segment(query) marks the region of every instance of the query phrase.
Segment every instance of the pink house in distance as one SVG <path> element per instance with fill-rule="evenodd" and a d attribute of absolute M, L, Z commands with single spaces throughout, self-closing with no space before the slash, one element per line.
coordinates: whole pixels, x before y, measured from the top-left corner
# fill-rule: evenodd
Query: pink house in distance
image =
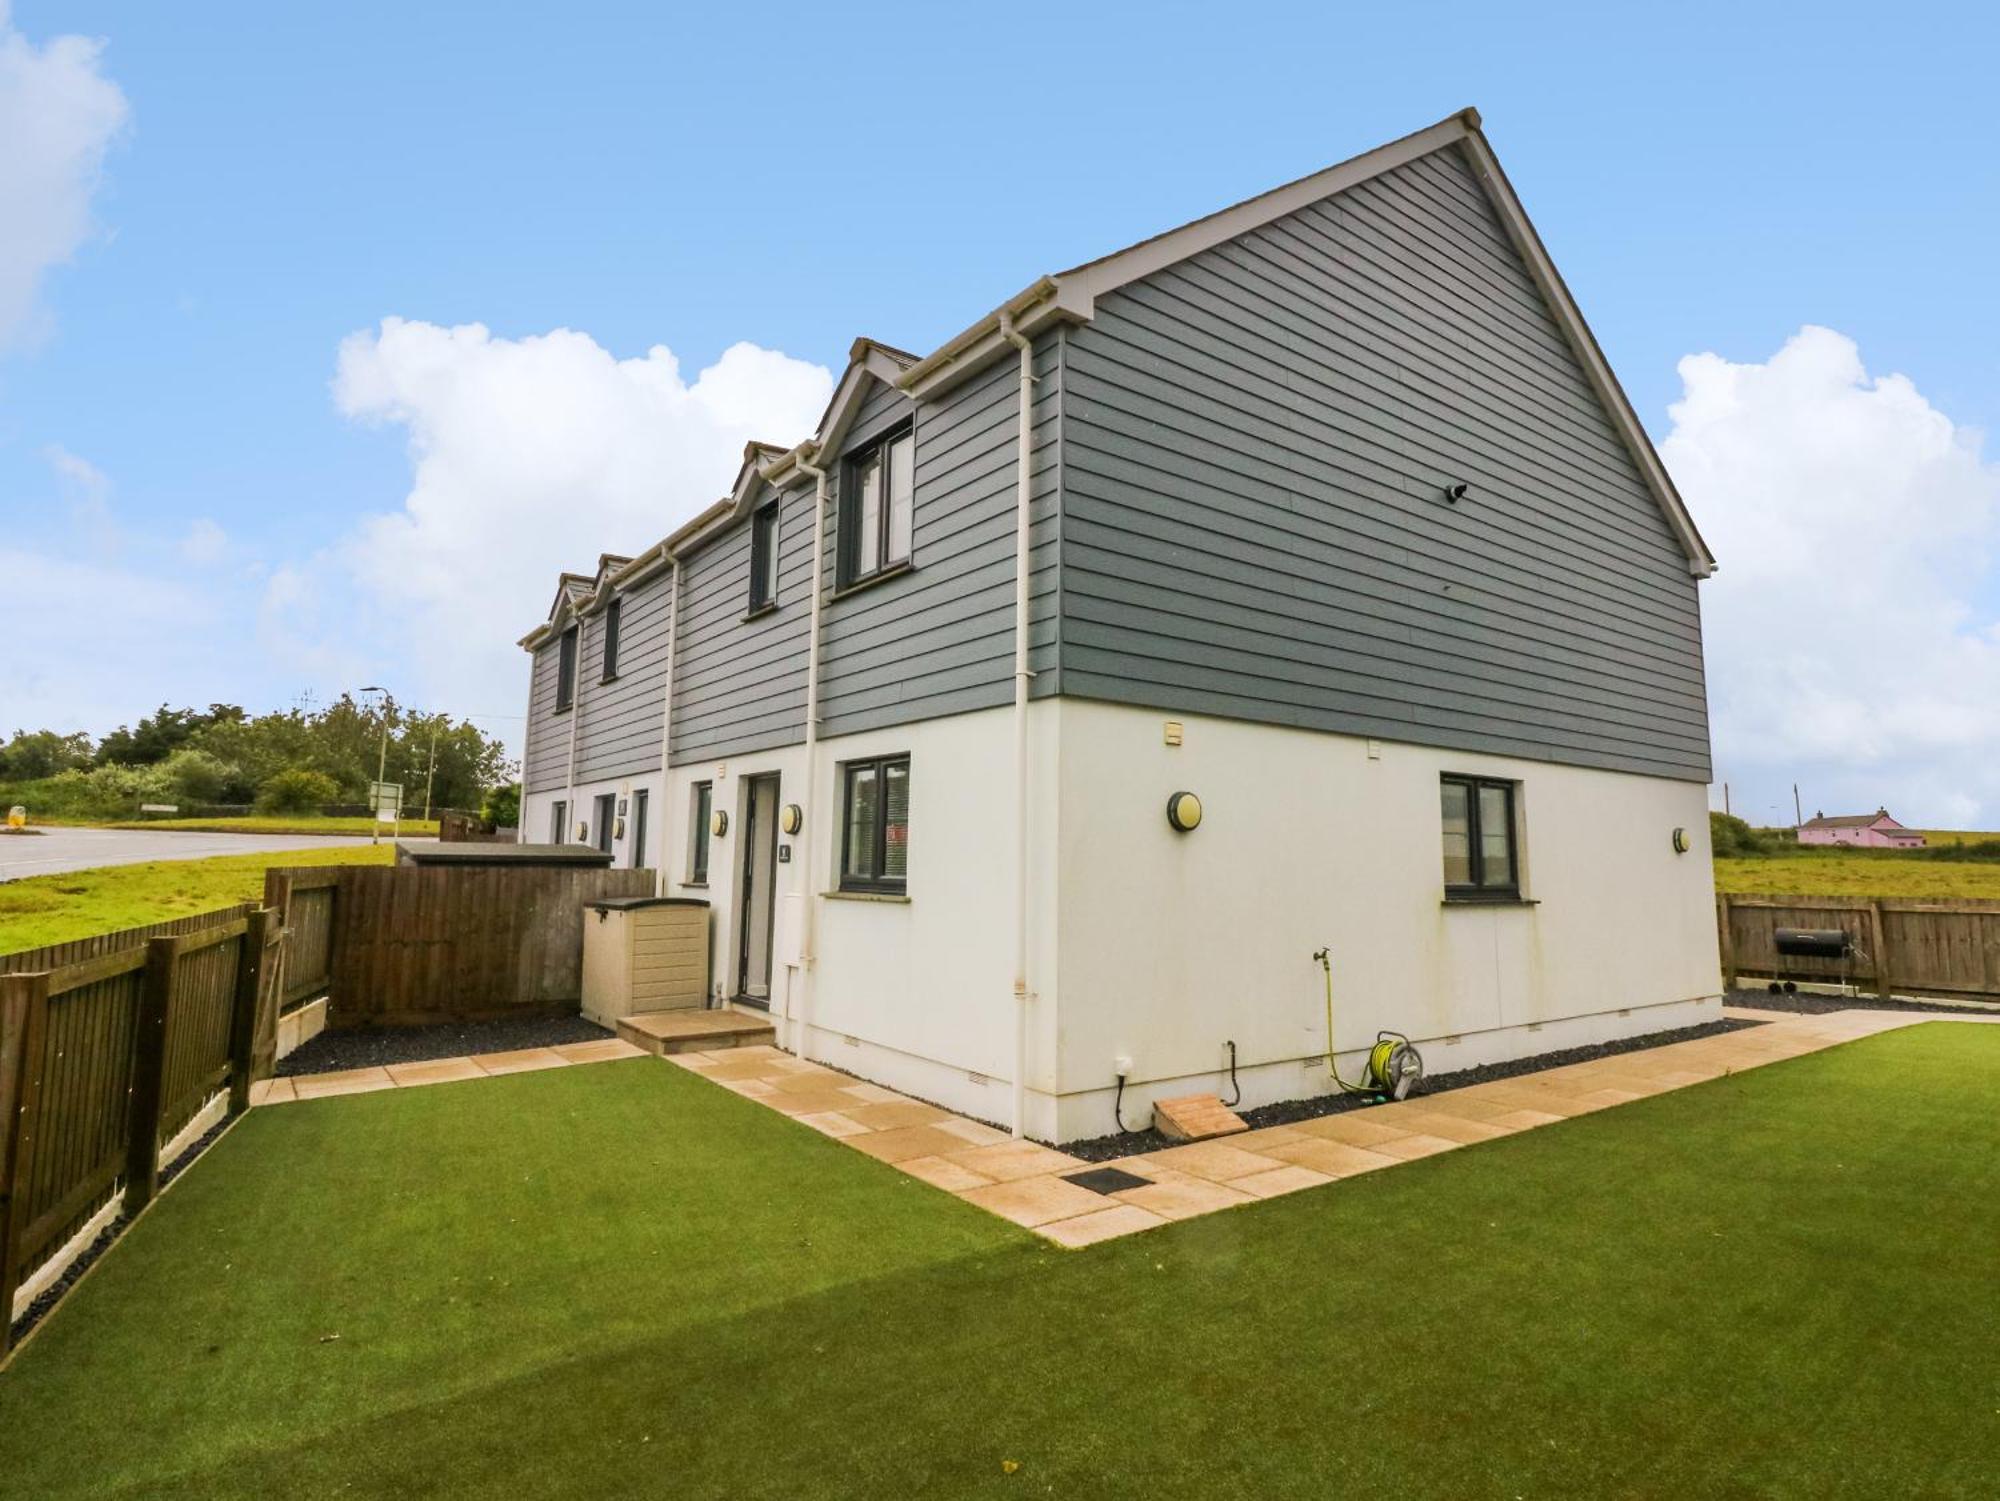
<path fill-rule="evenodd" d="M 1841 845 L 1878 848 L 1920 848 L 1927 843 L 1922 835 L 1903 826 L 1882 808 L 1871 814 L 1827 816 L 1820 812 L 1797 829 L 1797 837 L 1800 844 Z"/>

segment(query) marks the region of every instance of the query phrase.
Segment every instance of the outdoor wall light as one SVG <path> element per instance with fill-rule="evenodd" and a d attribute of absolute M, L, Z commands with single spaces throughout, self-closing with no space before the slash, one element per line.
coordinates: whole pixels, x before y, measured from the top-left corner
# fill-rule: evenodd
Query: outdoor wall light
<path fill-rule="evenodd" d="M 720 809 L 714 809 L 711 820 L 711 830 L 713 835 L 717 837 L 726 836 L 729 822 L 726 810 Z"/>
<path fill-rule="evenodd" d="M 1169 823 L 1178 832 L 1190 832 L 1200 825 L 1203 814 L 1202 803 L 1197 795 L 1188 791 L 1177 791 L 1169 797 L 1166 810 Z"/>
<path fill-rule="evenodd" d="M 1672 839 L 1672 845 L 1675 852 L 1681 854 L 1687 853 L 1691 847 L 1691 840 L 1686 827 L 1677 827 L 1673 830 Z"/>
<path fill-rule="evenodd" d="M 779 819 L 781 831 L 787 835 L 797 835 L 803 826 L 803 812 L 801 806 L 795 803 L 787 803 L 781 810 Z"/>

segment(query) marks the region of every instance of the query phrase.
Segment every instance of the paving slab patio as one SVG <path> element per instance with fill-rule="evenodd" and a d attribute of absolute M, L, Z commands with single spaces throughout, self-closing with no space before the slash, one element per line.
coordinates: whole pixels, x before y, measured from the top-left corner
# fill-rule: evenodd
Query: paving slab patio
<path fill-rule="evenodd" d="M 886 1162 L 910 1176 L 1073 1248 L 1339 1181 L 1540 1127 L 1896 1028 L 1937 1019 L 2000 1024 L 2000 1018 L 1855 1010 L 1810 1015 L 1726 1009 L 1723 1015 L 1767 1024 L 1391 1103 L 1093 1164 L 1035 1143 L 764 1045 L 675 1055 L 667 1060 Z M 1068 1175 L 1109 1165 L 1150 1181 L 1104 1194 L 1065 1180 Z"/>
<path fill-rule="evenodd" d="M 474 1080 L 521 1072 L 648 1056 L 644 1049 L 619 1040 L 608 1040 L 423 1061 L 336 1072 L 296 1075 L 259 1081 L 251 1089 L 252 1106 L 273 1105 L 368 1092 Z"/>

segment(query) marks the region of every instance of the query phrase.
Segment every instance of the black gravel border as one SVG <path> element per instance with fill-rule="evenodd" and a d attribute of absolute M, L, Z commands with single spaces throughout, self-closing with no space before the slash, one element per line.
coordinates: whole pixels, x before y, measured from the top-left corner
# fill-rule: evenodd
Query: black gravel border
<path fill-rule="evenodd" d="M 1819 1015 L 1853 1009 L 1906 1013 L 1934 1011 L 1965 1015 L 1991 1016 L 2000 1015 L 2000 1007 L 1984 1007 L 1921 999 L 1903 1000 L 1885 1000 L 1871 996 L 1842 997 L 1818 993 L 1771 991 L 1758 987 L 1738 989 L 1729 993 L 1724 1002 L 1728 1005 L 1806 1015 Z"/>
<path fill-rule="evenodd" d="M 1565 1049 L 1515 1060 L 1425 1077 L 1413 1099 L 1431 1096 L 1474 1085 L 1533 1074 L 1576 1063 L 1591 1061 L 1760 1026 L 1759 1021 L 1729 1018 L 1692 1027 L 1662 1031 L 1596 1045 Z M 1368 1107 L 1379 1102 L 1376 1096 L 1339 1092 L 1282 1102 L 1239 1112 L 1252 1129 L 1291 1124 Z M 1154 1128 L 1065 1143 L 1060 1150 L 1086 1161 L 1101 1162 L 1179 1145 Z"/>
<path fill-rule="evenodd" d="M 134 1218 L 121 1211 L 49 1288 L 35 1298 L 13 1324 L 10 1333 L 11 1348 L 16 1351 L 27 1334 L 52 1312 L 64 1296 L 125 1232 Z M 160 1171 L 157 1192 L 162 1192 L 204 1153 L 238 1117 L 227 1117 L 213 1126 Z"/>
<path fill-rule="evenodd" d="M 611 1039 L 616 1034 L 578 1016 L 551 1018 L 527 1018 L 395 1028 L 361 1028 L 322 1032 L 277 1063 L 275 1072 L 280 1078 Z"/>

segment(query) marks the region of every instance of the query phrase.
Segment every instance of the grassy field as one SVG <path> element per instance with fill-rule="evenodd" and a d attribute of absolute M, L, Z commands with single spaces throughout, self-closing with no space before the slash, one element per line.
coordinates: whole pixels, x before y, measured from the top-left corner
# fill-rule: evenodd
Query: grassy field
<path fill-rule="evenodd" d="M 272 866 L 393 863 L 394 847 L 357 844 L 324 849 L 273 851 L 190 860 L 153 862 L 31 877 L 0 884 L 0 954 L 153 922 L 262 897 L 265 871 Z"/>
<path fill-rule="evenodd" d="M 1714 865 L 1717 891 L 1743 895 L 1774 894 L 1846 895 L 1877 898 L 1971 898 L 2000 900 L 2000 861 L 1943 861 L 1893 852 L 1831 851 L 1820 853 L 1715 860 Z"/>
<path fill-rule="evenodd" d="M 131 820 L 109 822 L 97 826 L 124 829 L 145 829 L 224 833 L 370 835 L 376 828 L 375 820 L 367 817 L 336 817 L 285 815 L 251 815 L 241 817 Z M 435 836 L 439 830 L 438 821 L 412 818 L 402 821 L 398 831 L 405 837 Z M 388 827 L 383 827 L 385 837 L 390 831 Z"/>
<path fill-rule="evenodd" d="M 821 1497 L 1370 1495 L 1468 1497 L 1991 1495 L 2000 1325 L 1967 1312 L 1990 1305 L 2000 1227 L 2000 1029 L 1932 1023 L 1357 1179 L 1068 1253 L 718 1087 L 650 1059 L 255 1110 L 112 1252 L 0 1379 L 0 1468 L 12 1493 L 42 1497 Z"/>

